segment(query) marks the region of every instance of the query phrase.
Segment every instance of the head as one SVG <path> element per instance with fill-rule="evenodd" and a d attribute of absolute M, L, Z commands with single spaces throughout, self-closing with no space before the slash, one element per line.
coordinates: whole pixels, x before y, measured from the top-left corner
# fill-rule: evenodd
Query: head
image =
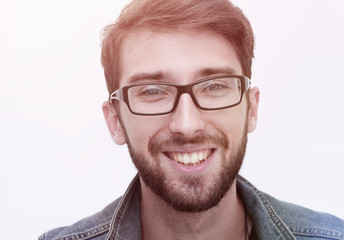
<path fill-rule="evenodd" d="M 251 78 L 251 68 L 254 55 L 253 51 L 254 47 L 254 37 L 251 25 L 240 9 L 227 0 L 211 0 L 206 1 L 192 0 L 137 0 L 132 2 L 123 9 L 121 14 L 115 23 L 104 28 L 104 37 L 102 47 L 101 59 L 104 70 L 107 86 L 109 93 L 113 92 L 118 86 L 121 75 L 120 55 L 123 50 L 122 46 L 128 34 L 143 29 L 148 29 L 153 32 L 159 32 L 174 31 L 177 29 L 207 29 L 216 33 L 222 36 L 233 45 L 238 56 L 244 76 Z"/>
<path fill-rule="evenodd" d="M 132 114 L 123 102 L 112 104 L 106 102 L 103 106 L 104 115 L 112 137 L 117 144 L 127 144 L 133 161 L 139 172 L 142 183 L 176 210 L 189 212 L 204 211 L 217 205 L 230 189 L 239 171 L 245 153 L 247 134 L 255 129 L 259 94 L 259 90 L 255 88 L 246 92 L 242 102 L 235 107 L 211 111 L 202 110 L 196 106 L 189 94 L 182 94 L 174 111 L 168 114 L 156 116 L 143 116 Z M 202 1 L 184 0 L 135 0 L 125 8 L 116 23 L 106 28 L 102 51 L 102 60 L 109 93 L 121 87 L 140 82 L 166 82 L 181 85 L 186 85 L 207 77 L 227 74 L 244 75 L 251 78 L 251 66 L 253 55 L 253 34 L 249 23 L 240 10 L 225 0 Z"/>

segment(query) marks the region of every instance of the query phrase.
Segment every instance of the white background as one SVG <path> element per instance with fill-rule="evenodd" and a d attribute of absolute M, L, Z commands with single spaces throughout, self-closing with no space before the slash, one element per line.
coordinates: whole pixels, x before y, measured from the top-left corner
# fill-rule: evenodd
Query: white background
<path fill-rule="evenodd" d="M 1 6 L 0 72 L 1 76 L 1 185 L 0 224 L 3 228 L 1 239 L 36 239 L 38 235 L 52 228 L 70 224 L 100 210 L 123 193 L 135 172 L 125 146 L 116 146 L 109 136 L 101 111 L 101 103 L 108 98 L 100 60 L 100 31 L 104 26 L 113 22 L 126 1 L 69 1 L 17 0 Z M 260 189 L 280 199 L 296 203 L 321 211 L 325 211 L 344 218 L 343 168 L 344 152 L 343 76 L 344 36 L 343 30 L 344 16 L 344 4 L 342 0 L 321 1 L 317 0 L 291 0 L 287 1 L 265 0 L 236 0 L 236 4 L 243 9 L 251 22 L 256 36 L 256 48 L 252 82 L 261 89 L 261 97 L 258 128 L 249 138 L 248 150 L 241 173 Z"/>

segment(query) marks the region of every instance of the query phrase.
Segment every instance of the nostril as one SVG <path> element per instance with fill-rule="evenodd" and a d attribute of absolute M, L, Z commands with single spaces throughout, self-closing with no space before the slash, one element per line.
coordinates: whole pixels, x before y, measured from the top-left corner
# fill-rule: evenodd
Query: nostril
<path fill-rule="evenodd" d="M 169 127 L 171 132 L 176 133 L 178 133 L 187 136 L 191 136 L 198 132 L 203 130 L 205 126 L 205 124 L 201 116 L 192 115 L 194 116 L 186 115 L 176 115 L 176 116 L 172 118 Z"/>

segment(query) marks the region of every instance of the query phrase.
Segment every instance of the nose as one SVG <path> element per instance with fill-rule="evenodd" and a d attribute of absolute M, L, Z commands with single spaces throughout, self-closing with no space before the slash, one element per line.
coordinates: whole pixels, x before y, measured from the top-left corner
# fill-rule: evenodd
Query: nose
<path fill-rule="evenodd" d="M 182 94 L 180 97 L 179 102 L 175 110 L 172 114 L 172 118 L 169 127 L 171 132 L 177 133 L 182 135 L 186 137 L 191 137 L 196 134 L 203 130 L 205 126 L 204 115 L 202 118 L 202 110 L 197 107 L 194 103 L 190 95 L 188 94 Z"/>

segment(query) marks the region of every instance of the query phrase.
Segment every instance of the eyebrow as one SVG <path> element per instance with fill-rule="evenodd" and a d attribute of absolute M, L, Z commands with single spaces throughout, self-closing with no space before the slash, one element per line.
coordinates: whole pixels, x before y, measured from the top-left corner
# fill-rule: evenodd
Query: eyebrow
<path fill-rule="evenodd" d="M 143 80 L 156 80 L 154 81 L 171 80 L 172 78 L 172 74 L 168 72 L 164 71 L 157 71 L 155 72 L 142 72 L 136 73 L 129 78 L 128 83 L 129 84 L 134 84 Z M 228 66 L 223 66 L 225 67 L 213 67 L 201 68 L 200 70 L 196 70 L 195 73 L 195 80 L 206 77 L 214 75 L 221 75 L 219 74 L 228 75 L 233 75 L 238 74 L 234 69 Z"/>
<path fill-rule="evenodd" d="M 196 72 L 196 77 L 199 78 L 207 77 L 213 75 L 217 75 L 221 74 L 226 75 L 233 75 L 238 74 L 234 69 L 229 66 L 224 66 L 226 67 L 213 67 L 200 69 L 200 70 Z"/>
<path fill-rule="evenodd" d="M 171 78 L 171 74 L 167 72 L 162 71 L 158 71 L 156 72 L 150 72 L 152 73 L 147 72 L 137 73 L 131 76 L 128 81 L 129 84 L 133 84 L 138 82 L 142 80 L 153 80 L 160 81 L 164 79 L 169 79 Z"/>

